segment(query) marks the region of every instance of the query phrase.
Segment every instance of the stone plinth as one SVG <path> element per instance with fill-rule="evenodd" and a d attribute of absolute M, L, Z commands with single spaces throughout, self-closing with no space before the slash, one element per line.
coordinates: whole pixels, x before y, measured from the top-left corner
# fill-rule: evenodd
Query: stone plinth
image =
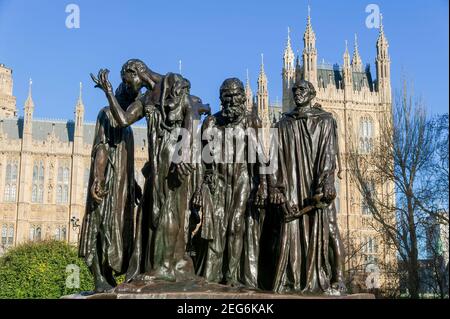
<path fill-rule="evenodd" d="M 338 296 L 332 295 L 310 295 L 288 294 L 275 294 L 275 293 L 238 287 L 231 287 L 219 284 L 209 283 L 201 279 L 177 282 L 153 281 L 134 281 L 130 283 L 121 284 L 110 293 L 92 294 L 86 293 L 62 297 L 65 299 L 204 299 L 299 299 L 375 299 L 374 295 L 370 294 L 358 294 Z"/>

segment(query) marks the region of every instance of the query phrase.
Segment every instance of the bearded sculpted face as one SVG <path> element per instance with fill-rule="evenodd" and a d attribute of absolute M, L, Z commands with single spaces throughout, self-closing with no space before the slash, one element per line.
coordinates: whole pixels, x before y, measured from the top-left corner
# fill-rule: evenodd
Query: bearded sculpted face
<path fill-rule="evenodd" d="M 221 87 L 220 92 L 220 97 L 222 105 L 222 113 L 224 117 L 230 119 L 231 121 L 240 117 L 245 111 L 245 103 L 246 99 L 244 86 L 240 80 L 235 78 L 225 80 Z"/>

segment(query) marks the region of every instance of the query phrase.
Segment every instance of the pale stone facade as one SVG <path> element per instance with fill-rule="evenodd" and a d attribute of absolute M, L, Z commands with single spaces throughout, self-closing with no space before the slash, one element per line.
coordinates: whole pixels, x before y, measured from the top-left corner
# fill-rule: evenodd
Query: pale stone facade
<path fill-rule="evenodd" d="M 279 119 L 282 113 L 290 111 L 295 105 L 293 100 L 292 87 L 298 77 L 311 81 L 317 91 L 316 101 L 325 109 L 333 114 L 338 124 L 340 150 L 343 167 L 342 180 L 337 180 L 336 185 L 338 196 L 336 202 L 338 209 L 338 220 L 342 238 L 351 258 L 347 258 L 346 267 L 352 277 L 360 281 L 362 288 L 365 288 L 367 276 L 377 267 L 381 270 L 380 280 L 381 288 L 387 288 L 397 280 L 390 275 L 396 271 L 396 253 L 393 246 L 385 242 L 384 238 L 372 227 L 374 221 L 357 188 L 352 182 L 346 160 L 350 144 L 359 145 L 361 151 L 369 153 L 372 144 L 378 135 L 380 122 L 391 115 L 392 103 L 390 77 L 390 59 L 388 51 L 388 42 L 381 23 L 378 39 L 376 45 L 376 80 L 372 79 L 370 66 L 363 67 L 363 63 L 359 53 L 356 34 L 353 55 L 351 59 L 346 43 L 342 66 L 317 63 L 316 36 L 311 23 L 311 17 L 309 13 L 303 39 L 304 45 L 301 64 L 299 56 L 295 61 L 289 29 L 285 50 L 283 55 L 282 84 L 283 91 L 282 106 L 268 104 L 268 84 L 263 63 L 258 77 L 256 98 L 252 98 L 252 91 L 248 78 L 246 87 L 247 97 L 247 108 L 257 111 L 265 130 Z M 389 184 L 384 186 L 375 186 L 377 191 L 392 195 L 394 185 Z M 268 145 L 268 141 L 264 140 L 264 145 Z M 394 216 L 391 222 L 396 222 Z"/>
<path fill-rule="evenodd" d="M 15 105 L 9 107 L 6 112 L 0 114 L 0 227 L 1 231 L 0 254 L 10 247 L 27 241 L 53 238 L 76 243 L 78 239 L 79 227 L 72 227 L 81 223 L 84 213 L 88 179 L 91 162 L 91 152 L 95 123 L 84 123 L 84 107 L 81 96 L 81 84 L 79 97 L 75 107 L 75 117 L 73 121 L 42 120 L 33 118 L 34 105 L 30 81 L 30 89 L 24 108 L 24 116 L 19 118 L 14 115 L 18 113 Z M 143 178 L 140 170 L 147 160 L 146 127 L 134 127 L 136 168 L 137 180 L 142 186 Z M 9 78 L 0 84 L 13 85 L 10 71 Z M 0 86 L 0 92 L 5 92 L 4 88 Z M 72 224 L 71 219 L 79 221 Z M 0 72 L 4 72 L 2 65 Z M 10 97 L 9 101 L 16 100 Z"/>

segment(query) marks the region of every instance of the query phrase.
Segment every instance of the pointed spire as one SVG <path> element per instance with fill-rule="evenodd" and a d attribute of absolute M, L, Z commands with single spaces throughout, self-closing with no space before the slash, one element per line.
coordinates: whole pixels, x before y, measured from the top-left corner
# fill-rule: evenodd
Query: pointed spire
<path fill-rule="evenodd" d="M 265 54 L 261 53 L 261 74 L 264 74 L 265 73 L 264 68 L 264 55 Z"/>
<path fill-rule="evenodd" d="M 34 108 L 34 103 L 32 97 L 32 80 L 30 77 L 29 82 L 29 89 L 28 96 L 25 102 L 25 107 L 28 108 Z"/>
<path fill-rule="evenodd" d="M 382 14 L 380 14 L 380 29 L 376 47 L 377 47 L 377 56 L 376 60 L 377 74 L 377 89 L 380 93 L 381 98 L 384 103 L 391 103 L 391 96 L 390 73 L 390 69 L 389 44 L 387 39 L 384 33 L 383 18 Z"/>
<path fill-rule="evenodd" d="M 345 40 L 345 45 L 344 62 L 344 68 L 349 68 L 350 66 L 350 57 L 348 49 L 348 42 L 349 41 Z"/>
<path fill-rule="evenodd" d="M 264 68 L 264 56 L 265 55 L 261 54 L 261 68 L 260 73 L 258 79 L 257 102 L 257 104 L 258 116 L 264 121 L 268 119 L 268 106 L 269 102 L 268 95 L 268 83 Z"/>
<path fill-rule="evenodd" d="M 246 70 L 246 87 L 250 87 L 249 72 L 248 67 Z"/>
<path fill-rule="evenodd" d="M 83 124 L 84 116 L 84 105 L 82 99 L 82 82 L 80 82 L 79 87 L 79 94 L 75 110 L 76 134 L 78 136 L 80 136 L 81 132 L 81 128 Z"/>
<path fill-rule="evenodd" d="M 295 72 L 295 81 L 297 81 L 303 78 L 303 74 L 300 62 L 300 57 L 298 51 L 297 53 L 296 61 Z"/>
<path fill-rule="evenodd" d="M 359 54 L 357 38 L 357 34 L 355 33 L 354 51 L 352 59 L 352 64 L 353 70 L 358 72 L 362 72 L 362 60 Z"/>
<path fill-rule="evenodd" d="M 249 71 L 247 68 L 246 73 L 246 84 L 245 88 L 246 102 L 247 111 L 252 112 L 253 106 L 253 94 L 250 83 L 249 75 Z"/>
<path fill-rule="evenodd" d="M 384 33 L 383 19 L 383 15 L 380 13 L 380 27 L 379 35 L 377 41 L 377 46 L 381 46 L 383 45 L 387 46 L 388 44 L 388 42 Z"/>
<path fill-rule="evenodd" d="M 293 69 L 294 65 L 294 55 L 291 44 L 290 32 L 290 28 L 288 26 L 288 32 L 286 44 L 286 48 L 285 48 L 283 60 L 284 60 L 284 68 L 287 70 Z"/>
<path fill-rule="evenodd" d="M 383 21 L 383 16 L 381 12 L 380 14 L 380 34 L 384 34 Z"/>
<path fill-rule="evenodd" d="M 291 50 L 292 50 L 291 45 L 290 31 L 290 27 L 288 26 L 287 30 L 288 30 L 287 36 L 286 51 L 290 49 Z"/>
<path fill-rule="evenodd" d="M 307 25 L 305 33 L 303 38 L 304 42 L 303 59 L 303 78 L 308 81 L 314 84 L 312 85 L 317 85 L 317 58 L 316 39 L 315 34 L 312 28 L 311 19 L 311 10 L 308 5 L 308 10 Z"/>
<path fill-rule="evenodd" d="M 354 38 L 355 39 L 354 42 L 354 53 L 359 53 L 358 50 L 358 46 L 357 33 L 355 33 Z"/>
<path fill-rule="evenodd" d="M 82 107 L 84 107 L 82 99 L 82 82 L 80 82 L 79 85 L 79 96 L 77 102 L 77 108 Z"/>
<path fill-rule="evenodd" d="M 264 55 L 262 52 L 261 57 L 261 64 L 260 71 L 258 79 L 258 82 L 262 82 L 266 83 L 264 85 L 265 87 L 267 84 L 267 78 L 265 73 L 264 62 Z"/>
<path fill-rule="evenodd" d="M 311 10 L 310 5 L 308 5 L 308 9 L 307 24 L 307 29 L 312 29 L 311 22 Z"/>
<path fill-rule="evenodd" d="M 308 6 L 308 12 L 306 29 L 304 35 L 305 47 L 308 47 L 307 43 L 310 43 L 313 47 L 315 44 L 315 34 L 312 27 L 311 20 L 311 9 L 309 5 Z"/>

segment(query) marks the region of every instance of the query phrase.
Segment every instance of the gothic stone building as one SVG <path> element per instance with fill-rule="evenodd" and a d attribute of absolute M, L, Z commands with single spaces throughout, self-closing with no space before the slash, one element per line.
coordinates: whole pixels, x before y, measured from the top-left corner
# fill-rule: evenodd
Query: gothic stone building
<path fill-rule="evenodd" d="M 91 160 L 91 149 L 94 136 L 95 123 L 85 123 L 84 118 L 84 108 L 81 92 L 75 107 L 75 119 L 67 121 L 37 119 L 33 118 L 34 104 L 32 97 L 31 80 L 28 97 L 25 103 L 23 117 L 17 117 L 15 99 L 12 95 L 12 71 L 1 64 L 0 69 L 0 225 L 1 234 L 0 254 L 10 247 L 31 240 L 57 239 L 76 243 L 84 211 Z M 143 166 L 146 161 L 146 127 L 134 127 L 135 142 L 136 174 L 138 183 L 143 184 L 143 177 L 138 168 Z"/>
<path fill-rule="evenodd" d="M 376 269 L 380 269 L 379 283 L 382 289 L 395 289 L 399 280 L 396 274 L 397 264 L 395 248 L 381 234 L 374 230 L 374 221 L 369 209 L 351 178 L 350 168 L 345 159 L 350 149 L 349 145 L 358 145 L 360 153 L 369 154 L 380 129 L 378 124 L 391 117 L 392 109 L 392 98 L 391 94 L 389 45 L 383 27 L 382 18 L 376 46 L 376 79 L 373 78 L 369 64 L 364 66 L 358 50 L 357 38 L 355 34 L 354 50 L 351 58 L 346 41 L 342 66 L 335 64 L 318 63 L 317 59 L 316 36 L 311 23 L 311 17 L 308 13 L 306 28 L 303 38 L 304 45 L 301 59 L 293 53 L 289 29 L 283 57 L 282 78 L 283 97 L 281 107 L 277 104 L 269 105 L 268 83 L 263 60 L 257 82 L 257 94 L 253 96 L 247 74 L 246 92 L 247 96 L 247 108 L 258 114 L 265 129 L 270 128 L 284 112 L 290 111 L 294 106 L 292 87 L 296 79 L 302 78 L 311 82 L 317 90 L 316 102 L 326 110 L 332 113 L 338 124 L 339 143 L 343 169 L 342 180 L 336 179 L 338 221 L 342 239 L 347 250 L 346 267 L 348 274 L 362 289 L 367 286 L 366 282 L 375 278 L 374 274 L 369 274 Z M 393 194 L 394 185 L 388 183 L 386 186 L 374 185 L 372 190 L 386 194 Z M 264 133 L 266 150 L 269 144 L 267 131 Z"/>
<path fill-rule="evenodd" d="M 13 94 L 12 70 L 0 64 L 0 226 L 1 230 L 0 253 L 9 247 L 28 241 L 52 238 L 77 243 L 79 227 L 84 211 L 94 127 L 96 123 L 86 123 L 83 118 L 84 112 L 81 91 L 75 106 L 74 120 L 60 121 L 33 118 L 34 103 L 32 98 L 31 81 L 28 97 L 25 103 L 23 117 L 17 117 L 16 100 Z M 338 123 L 341 158 L 345 159 L 350 141 L 357 141 L 362 151 L 370 153 L 371 143 L 377 136 L 379 119 L 390 115 L 391 109 L 390 64 L 388 45 L 382 24 L 376 46 L 376 79 L 373 79 L 369 66 L 364 67 L 358 51 L 356 36 L 352 59 L 346 45 L 342 66 L 317 63 L 316 37 L 312 27 L 310 15 L 308 16 L 301 64 L 298 56 L 295 62 L 289 31 L 283 58 L 282 78 L 283 88 L 282 106 L 269 104 L 268 82 L 262 62 L 257 84 L 257 92 L 254 97 L 247 75 L 246 93 L 248 110 L 257 113 L 265 130 L 264 143 L 267 148 L 269 142 L 268 129 L 279 119 L 282 113 L 290 110 L 294 106 L 291 88 L 297 77 L 301 77 L 313 83 L 317 90 L 317 102 L 333 114 Z M 338 218 L 342 238 L 351 258 L 347 258 L 346 267 L 350 276 L 357 274 L 362 287 L 368 275 L 367 265 L 396 265 L 395 251 L 384 240 L 383 236 L 375 232 L 370 226 L 372 217 L 350 177 L 347 163 L 343 160 L 344 168 L 343 180 L 336 181 Z M 134 127 L 136 168 L 138 183 L 142 184 L 143 178 L 139 171 L 146 161 L 146 127 Z M 382 287 L 393 282 L 382 269 Z"/>

